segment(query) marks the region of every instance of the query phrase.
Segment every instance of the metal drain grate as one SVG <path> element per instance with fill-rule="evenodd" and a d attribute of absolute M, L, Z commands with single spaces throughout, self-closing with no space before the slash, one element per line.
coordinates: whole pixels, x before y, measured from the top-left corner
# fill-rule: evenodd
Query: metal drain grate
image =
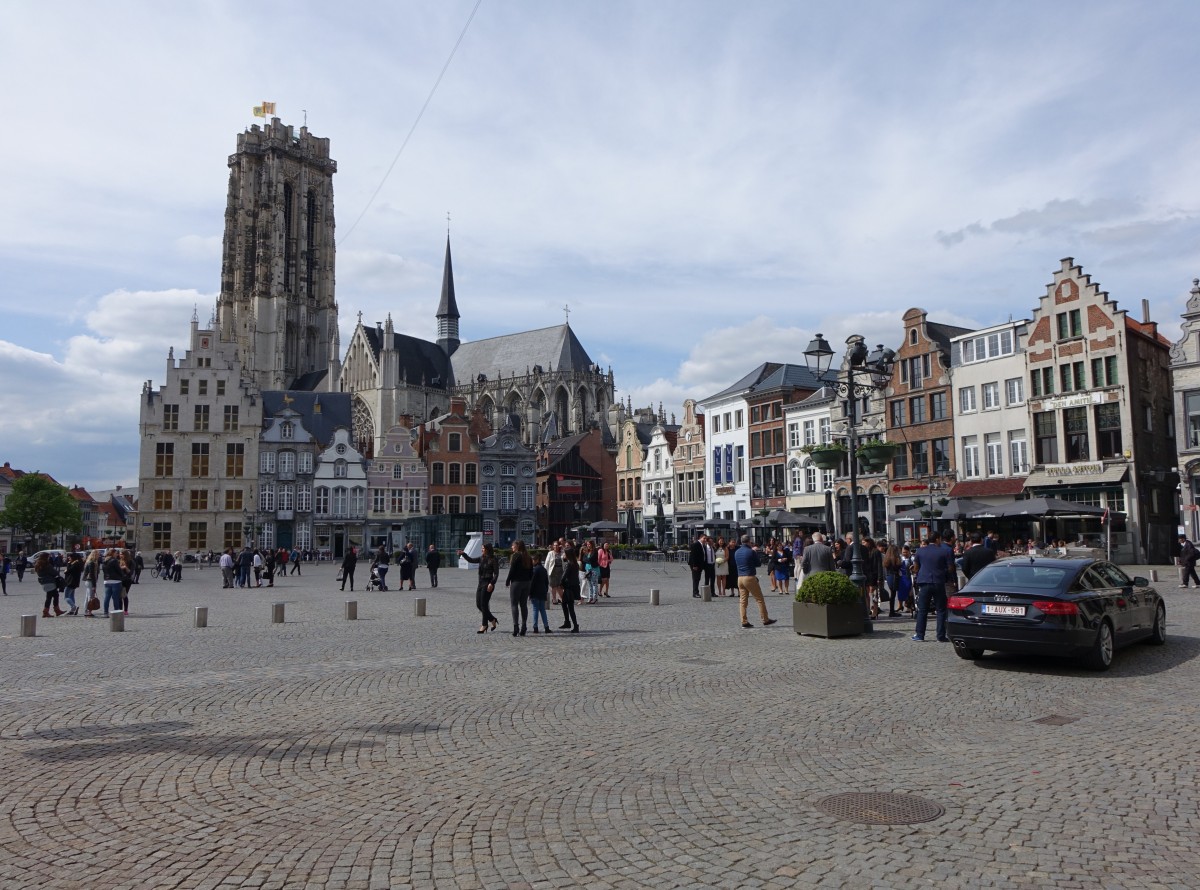
<path fill-rule="evenodd" d="M 913 824 L 932 821 L 945 814 L 944 808 L 936 802 L 916 796 L 893 793 L 843 793 L 827 797 L 817 802 L 816 807 L 827 815 L 843 820 L 873 825 Z"/>
<path fill-rule="evenodd" d="M 1077 721 L 1081 718 L 1059 715 L 1052 715 L 1034 720 L 1033 722 L 1039 724 L 1053 726 L 1063 726 Z"/>

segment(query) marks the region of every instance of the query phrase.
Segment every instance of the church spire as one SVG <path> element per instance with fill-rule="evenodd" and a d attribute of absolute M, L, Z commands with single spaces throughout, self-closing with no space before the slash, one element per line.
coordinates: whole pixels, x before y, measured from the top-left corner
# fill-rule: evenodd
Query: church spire
<path fill-rule="evenodd" d="M 449 234 L 447 234 L 442 290 L 437 314 L 438 344 L 449 357 L 460 346 L 459 333 L 459 313 L 456 304 Z"/>

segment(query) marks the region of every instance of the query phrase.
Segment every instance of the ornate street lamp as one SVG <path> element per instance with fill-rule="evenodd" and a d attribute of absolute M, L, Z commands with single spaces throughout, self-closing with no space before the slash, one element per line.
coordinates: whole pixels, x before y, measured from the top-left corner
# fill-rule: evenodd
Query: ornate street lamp
<path fill-rule="evenodd" d="M 843 370 L 834 372 L 827 378 L 834 352 L 821 333 L 817 333 L 805 351 L 806 363 L 820 381 L 829 383 L 845 401 L 846 409 L 852 526 L 851 572 L 849 579 L 862 590 L 865 579 L 862 570 L 862 558 L 859 528 L 857 477 L 858 422 L 858 400 L 886 387 L 892 376 L 896 352 L 881 345 L 869 352 L 863 336 L 853 335 L 848 338 Z M 864 631 L 869 632 L 873 630 L 866 601 L 863 597 Z"/>

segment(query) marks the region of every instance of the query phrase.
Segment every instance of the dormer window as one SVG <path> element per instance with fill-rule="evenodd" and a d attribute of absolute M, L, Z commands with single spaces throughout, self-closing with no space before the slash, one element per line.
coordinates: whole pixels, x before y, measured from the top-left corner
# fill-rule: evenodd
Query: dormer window
<path fill-rule="evenodd" d="M 294 438 L 294 424 L 289 421 L 284 421 L 280 427 L 280 434 L 282 439 L 286 440 L 290 440 Z"/>
<path fill-rule="evenodd" d="M 345 478 L 348 474 L 348 465 L 346 461 L 342 459 L 340 459 L 334 462 L 334 476 L 337 478 Z"/>

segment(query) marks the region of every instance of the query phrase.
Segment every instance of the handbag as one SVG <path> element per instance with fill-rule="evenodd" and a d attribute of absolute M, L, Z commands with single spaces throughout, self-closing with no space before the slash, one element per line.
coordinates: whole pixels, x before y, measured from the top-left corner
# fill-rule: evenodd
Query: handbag
<path fill-rule="evenodd" d="M 100 609 L 101 604 L 99 598 L 93 595 L 86 602 L 85 607 L 86 611 L 92 612 Z"/>

